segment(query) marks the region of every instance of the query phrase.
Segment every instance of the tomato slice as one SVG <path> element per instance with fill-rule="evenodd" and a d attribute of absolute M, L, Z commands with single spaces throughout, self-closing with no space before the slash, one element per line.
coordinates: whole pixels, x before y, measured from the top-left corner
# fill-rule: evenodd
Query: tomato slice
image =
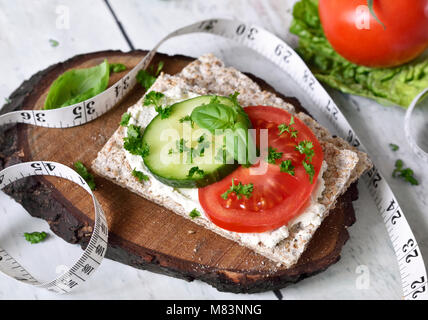
<path fill-rule="evenodd" d="M 242 166 L 222 180 L 208 186 L 199 189 L 199 200 L 203 209 L 211 221 L 221 228 L 231 231 L 245 233 L 258 233 L 276 229 L 286 224 L 299 214 L 309 199 L 316 183 L 323 160 L 323 154 L 321 145 L 312 132 L 303 122 L 296 118 L 292 126 L 297 132 L 297 137 L 293 137 L 287 132 L 279 135 L 278 125 L 283 124 L 289 125 L 291 118 L 291 114 L 281 109 L 269 106 L 251 106 L 244 109 L 253 124 L 253 128 L 257 130 L 257 146 L 259 142 L 260 129 L 268 129 L 268 146 L 274 148 L 283 153 L 280 159 L 275 160 L 275 164 L 268 164 L 267 172 L 262 175 L 250 174 L 250 169 Z M 302 141 L 310 141 L 313 145 L 314 154 L 311 162 L 315 171 L 312 184 L 302 163 L 306 157 L 294 148 Z M 235 185 L 253 183 L 253 192 L 249 198 L 237 196 L 235 192 L 230 193 L 226 199 L 221 196 L 232 186 L 232 178 Z M 279 164 L 285 160 L 291 160 L 291 164 L 295 167 L 294 176 L 285 172 L 281 172 Z"/>

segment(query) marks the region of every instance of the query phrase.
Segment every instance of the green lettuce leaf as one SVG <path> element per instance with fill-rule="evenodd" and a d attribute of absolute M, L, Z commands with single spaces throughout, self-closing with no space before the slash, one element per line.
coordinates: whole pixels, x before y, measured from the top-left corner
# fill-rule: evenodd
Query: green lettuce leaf
<path fill-rule="evenodd" d="M 323 33 L 318 13 L 318 4 L 316 0 L 301 0 L 294 5 L 293 12 L 293 20 L 289 31 L 299 37 L 299 45 L 296 50 L 308 65 L 318 80 L 343 92 L 367 97 L 385 105 L 397 105 L 407 108 L 416 95 L 428 86 L 428 58 L 422 56 L 411 62 L 401 66 L 390 68 L 371 68 L 357 65 L 348 61 L 335 52 Z"/>
<path fill-rule="evenodd" d="M 107 60 L 103 60 L 105 61 L 94 67 L 83 69 L 74 69 L 67 71 L 61 75 L 54 81 L 49 90 L 45 103 L 44 109 L 55 109 L 75 104 L 91 98 L 104 91 L 108 86 L 110 70 Z"/>

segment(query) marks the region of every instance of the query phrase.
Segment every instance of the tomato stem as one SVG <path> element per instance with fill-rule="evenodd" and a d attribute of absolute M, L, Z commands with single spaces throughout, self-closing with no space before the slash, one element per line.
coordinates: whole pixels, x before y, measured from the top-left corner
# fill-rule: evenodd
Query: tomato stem
<path fill-rule="evenodd" d="M 375 0 L 367 0 L 367 2 L 370 13 L 377 22 L 382 25 L 383 28 L 386 29 L 386 27 L 380 20 L 376 15 L 373 8 L 373 1 Z"/>

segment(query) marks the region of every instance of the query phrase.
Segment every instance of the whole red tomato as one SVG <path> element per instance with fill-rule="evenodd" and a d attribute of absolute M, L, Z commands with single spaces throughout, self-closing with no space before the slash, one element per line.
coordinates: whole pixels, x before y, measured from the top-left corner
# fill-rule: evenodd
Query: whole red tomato
<path fill-rule="evenodd" d="M 357 64 L 373 67 L 389 67 L 399 65 L 409 61 L 421 54 L 428 46 L 428 0 L 373 0 L 373 6 L 374 12 L 380 21 L 384 24 L 385 28 L 370 14 L 367 0 L 319 0 L 319 13 L 324 32 L 329 42 L 338 53 L 348 60 Z"/>

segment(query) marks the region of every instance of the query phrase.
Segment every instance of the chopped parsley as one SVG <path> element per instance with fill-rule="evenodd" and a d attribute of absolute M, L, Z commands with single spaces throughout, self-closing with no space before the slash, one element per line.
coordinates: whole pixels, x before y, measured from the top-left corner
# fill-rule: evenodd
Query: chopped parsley
<path fill-rule="evenodd" d="M 32 244 L 40 243 L 41 242 L 45 240 L 47 236 L 47 233 L 43 232 L 33 232 L 31 233 L 24 233 L 24 236 L 26 240 Z"/>
<path fill-rule="evenodd" d="M 192 120 L 190 115 L 186 115 L 188 116 L 183 117 L 180 119 L 179 120 L 180 123 L 189 122 L 190 122 L 190 124 L 192 128 L 194 127 L 194 123 L 193 120 Z"/>
<path fill-rule="evenodd" d="M 9 104 L 11 101 L 9 98 L 4 98 L 6 104 Z"/>
<path fill-rule="evenodd" d="M 412 185 L 417 185 L 419 184 L 418 180 L 414 177 L 414 173 L 412 169 L 408 168 L 404 168 L 403 169 L 404 165 L 403 161 L 399 159 L 395 163 L 395 168 L 392 174 L 394 178 L 398 177 L 403 179 L 408 182 Z"/>
<path fill-rule="evenodd" d="M 241 199 L 243 195 L 244 196 L 248 199 L 252 196 L 253 189 L 253 185 L 252 183 L 246 184 L 242 184 L 240 181 L 237 186 L 234 184 L 234 180 L 232 177 L 232 184 L 230 188 L 224 193 L 220 196 L 226 200 L 228 197 L 230 193 L 235 193 L 238 199 Z"/>
<path fill-rule="evenodd" d="M 277 134 L 280 135 L 284 133 L 284 132 L 288 132 L 292 138 L 296 138 L 297 136 L 298 131 L 293 127 L 292 126 L 295 122 L 294 123 L 294 118 L 292 115 L 289 123 L 287 126 L 285 123 L 278 126 L 279 133 Z"/>
<path fill-rule="evenodd" d="M 148 71 L 146 70 L 140 70 L 137 75 L 136 78 L 139 83 L 147 90 L 152 86 L 163 67 L 165 62 L 161 61 L 160 61 L 157 68 L 156 72 L 155 73 L 152 65 Z"/>
<path fill-rule="evenodd" d="M 140 181 L 138 182 L 147 181 L 149 180 L 149 177 L 142 172 L 138 171 L 135 168 L 132 172 L 132 175 Z"/>
<path fill-rule="evenodd" d="M 49 39 L 49 42 L 52 47 L 58 47 L 59 43 L 58 41 L 53 39 Z"/>
<path fill-rule="evenodd" d="M 218 148 L 215 156 L 215 160 L 216 160 L 222 163 L 226 163 L 227 161 L 227 152 L 224 144 L 221 148 Z"/>
<path fill-rule="evenodd" d="M 153 105 L 156 107 L 162 106 L 161 101 L 165 96 L 163 93 L 155 91 L 149 91 L 151 92 L 147 93 L 144 99 L 144 106 L 148 106 Z"/>
<path fill-rule="evenodd" d="M 122 126 L 127 126 L 131 117 L 132 116 L 128 113 L 124 113 L 122 116 L 120 124 Z"/>
<path fill-rule="evenodd" d="M 162 101 L 165 96 L 163 93 L 155 91 L 150 91 L 145 97 L 143 104 L 145 106 L 155 105 L 155 111 L 159 113 L 161 115 L 161 119 L 165 119 L 169 117 L 171 113 L 171 106 L 167 106 L 163 107 L 162 105 Z"/>
<path fill-rule="evenodd" d="M 148 156 L 150 151 L 150 147 L 147 143 L 143 142 L 142 137 L 141 128 L 137 126 L 133 125 L 129 125 L 127 135 L 124 139 L 124 149 L 134 155 L 138 155 L 144 157 Z"/>
<path fill-rule="evenodd" d="M 93 175 L 89 173 L 87 169 L 83 164 L 82 162 L 78 161 L 74 163 L 74 166 L 77 172 L 86 182 L 90 188 L 91 190 L 95 190 L 96 187 Z"/>
<path fill-rule="evenodd" d="M 302 154 L 306 155 L 305 160 L 312 162 L 312 159 L 314 155 L 313 145 L 314 144 L 310 141 L 304 140 L 306 141 L 302 141 L 294 148 Z"/>
<path fill-rule="evenodd" d="M 201 216 L 200 212 L 199 212 L 196 208 L 192 210 L 189 215 L 192 219 L 194 219 Z"/>
<path fill-rule="evenodd" d="M 270 147 L 268 149 L 268 163 L 273 164 L 275 164 L 277 159 L 280 159 L 282 157 L 283 153 L 284 152 L 277 152 L 276 153 L 277 149 Z"/>
<path fill-rule="evenodd" d="M 180 153 L 187 152 L 185 151 L 190 151 L 190 148 L 186 146 L 187 141 L 182 138 L 181 139 L 176 141 L 177 152 L 178 151 Z"/>
<path fill-rule="evenodd" d="M 311 185 L 313 182 L 313 178 L 315 174 L 314 166 L 310 163 L 305 162 L 305 160 L 303 160 L 302 163 L 304 168 L 306 172 L 309 176 L 310 181 Z"/>
<path fill-rule="evenodd" d="M 114 64 L 109 64 L 109 68 L 110 72 L 117 73 L 124 71 L 127 69 L 125 65 L 120 63 L 112 63 Z"/>
<path fill-rule="evenodd" d="M 287 173 L 293 176 L 295 175 L 294 169 L 295 169 L 293 165 L 291 164 L 291 160 L 284 160 L 286 161 L 282 161 L 280 165 L 280 171 L 283 172 Z"/>
<path fill-rule="evenodd" d="M 193 156 L 198 156 L 203 157 L 205 152 L 205 149 L 210 147 L 210 142 L 206 140 L 206 135 L 204 134 L 197 139 L 198 144 L 195 150 Z"/>
<path fill-rule="evenodd" d="M 392 151 L 394 151 L 394 152 L 399 150 L 399 146 L 395 144 L 391 143 L 390 142 L 389 146 Z"/>
<path fill-rule="evenodd" d="M 197 167 L 192 167 L 189 171 L 187 177 L 191 178 L 192 177 L 196 174 L 202 177 L 204 176 L 204 170 L 200 169 L 196 166 Z"/>

